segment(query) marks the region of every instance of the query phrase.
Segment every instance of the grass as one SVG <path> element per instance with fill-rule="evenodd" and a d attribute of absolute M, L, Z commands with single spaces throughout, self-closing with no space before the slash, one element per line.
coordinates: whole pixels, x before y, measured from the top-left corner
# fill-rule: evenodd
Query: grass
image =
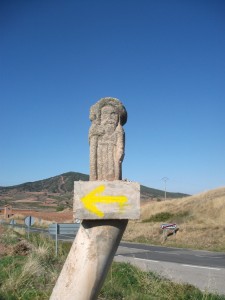
<path fill-rule="evenodd" d="M 127 263 L 113 263 L 110 271 L 107 277 L 104 285 L 99 296 L 99 300 L 146 300 L 185 300 L 191 299 L 220 300 L 225 299 L 225 297 L 213 294 L 208 293 L 204 293 L 199 290 L 191 285 L 186 284 L 184 285 L 174 283 L 166 279 L 159 276 L 152 272 L 142 272 L 137 268 Z"/>
<path fill-rule="evenodd" d="M 5 255 L 1 258 L 0 271 L 0 299 L 11 299 L 49 299 L 53 287 L 67 255 L 68 251 L 64 244 L 59 244 L 59 251 L 60 255 L 56 258 L 55 253 L 55 246 L 53 241 L 44 236 L 36 234 L 30 234 L 30 240 L 28 241 L 23 237 L 18 234 L 16 234 L 11 230 L 6 230 L 4 235 L 8 235 L 9 237 L 8 242 L 1 238 L 0 242 L 6 246 L 12 245 L 7 256 Z M 11 236 L 13 236 L 17 241 L 13 240 Z M 27 248 L 23 246 L 27 244 Z"/>
<path fill-rule="evenodd" d="M 55 246 L 54 241 L 42 235 L 31 233 L 29 241 L 23 236 L 15 232 L 11 229 L 3 229 L 0 225 L 0 244 L 8 248 L 8 253 L 0 255 L 0 299 L 3 300 L 34 300 L 45 300 L 49 299 L 52 290 L 71 246 L 71 243 L 59 243 L 59 249 L 57 258 L 55 255 Z M 137 268 L 127 263 L 113 263 L 108 274 L 98 299 L 101 300 L 146 300 L 157 300 L 191 299 L 214 300 L 225 300 L 224 296 L 201 292 L 200 290 L 190 285 L 183 285 L 174 283 L 151 272 L 142 272 Z"/>

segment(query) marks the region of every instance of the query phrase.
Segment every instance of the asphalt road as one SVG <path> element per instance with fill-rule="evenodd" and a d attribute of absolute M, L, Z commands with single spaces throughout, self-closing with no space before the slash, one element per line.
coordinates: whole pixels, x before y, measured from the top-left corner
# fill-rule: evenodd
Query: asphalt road
<path fill-rule="evenodd" d="M 158 246 L 154 246 L 142 244 L 121 242 L 115 257 L 114 260 L 120 262 L 129 262 L 145 271 L 153 271 L 171 280 L 178 282 L 191 284 L 199 288 L 199 289 L 225 295 L 225 253 L 185 249 L 171 248 Z"/>
<path fill-rule="evenodd" d="M 121 242 L 120 246 L 124 256 L 150 260 L 157 260 L 182 264 L 193 265 L 199 265 L 203 267 L 220 268 L 225 268 L 225 253 L 186 249 L 176 248 L 171 248 L 159 246 L 155 246 L 135 243 L 131 243 Z"/>

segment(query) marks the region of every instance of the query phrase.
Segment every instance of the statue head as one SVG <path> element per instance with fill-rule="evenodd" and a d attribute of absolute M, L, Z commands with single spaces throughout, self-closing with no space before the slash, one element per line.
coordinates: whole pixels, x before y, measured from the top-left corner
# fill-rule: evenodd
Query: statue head
<path fill-rule="evenodd" d="M 121 102 L 118 99 L 109 97 L 105 97 L 105 98 L 100 99 L 97 103 L 92 106 L 90 110 L 90 120 L 95 123 L 100 124 L 106 125 L 111 124 L 117 125 L 119 123 L 120 125 L 124 125 L 126 123 L 127 119 L 127 113 L 125 108 Z"/>

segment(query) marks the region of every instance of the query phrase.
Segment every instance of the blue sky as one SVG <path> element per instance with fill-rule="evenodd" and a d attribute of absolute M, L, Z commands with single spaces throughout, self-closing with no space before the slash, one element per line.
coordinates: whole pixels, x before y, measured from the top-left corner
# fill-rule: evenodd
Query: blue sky
<path fill-rule="evenodd" d="M 46 178 L 70 171 L 89 174 L 89 156 L 88 131 L 90 126 L 89 115 L 90 106 L 103 97 L 110 96 L 121 100 L 128 112 L 128 122 L 124 127 L 126 134 L 126 153 L 123 165 L 123 177 L 154 188 L 164 189 L 163 177 L 168 177 L 167 186 L 168 191 L 189 193 L 193 194 L 225 185 L 225 17 L 225 4 L 223 0 L 202 1 L 198 0 L 178 1 L 125 0 L 67 1 L 57 0 L 31 1 L 1 0 L 0 5 L 0 91 L 1 111 L 0 126 L 1 130 L 0 149 L 0 186 L 12 185 Z"/>

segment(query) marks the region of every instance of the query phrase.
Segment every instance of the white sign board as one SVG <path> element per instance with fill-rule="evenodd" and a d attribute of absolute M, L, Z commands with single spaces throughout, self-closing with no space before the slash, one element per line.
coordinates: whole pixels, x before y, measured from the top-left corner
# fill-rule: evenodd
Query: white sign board
<path fill-rule="evenodd" d="M 170 224 L 162 224 L 161 227 L 163 229 L 169 229 L 167 230 L 172 229 L 176 229 L 177 227 L 178 226 L 174 223 Z"/>
<path fill-rule="evenodd" d="M 140 185 L 135 182 L 129 182 L 117 180 L 118 181 L 92 181 L 86 182 L 78 181 L 74 182 L 74 214 L 75 218 L 80 219 L 94 219 L 92 220 L 101 219 L 139 219 L 140 215 Z"/>

